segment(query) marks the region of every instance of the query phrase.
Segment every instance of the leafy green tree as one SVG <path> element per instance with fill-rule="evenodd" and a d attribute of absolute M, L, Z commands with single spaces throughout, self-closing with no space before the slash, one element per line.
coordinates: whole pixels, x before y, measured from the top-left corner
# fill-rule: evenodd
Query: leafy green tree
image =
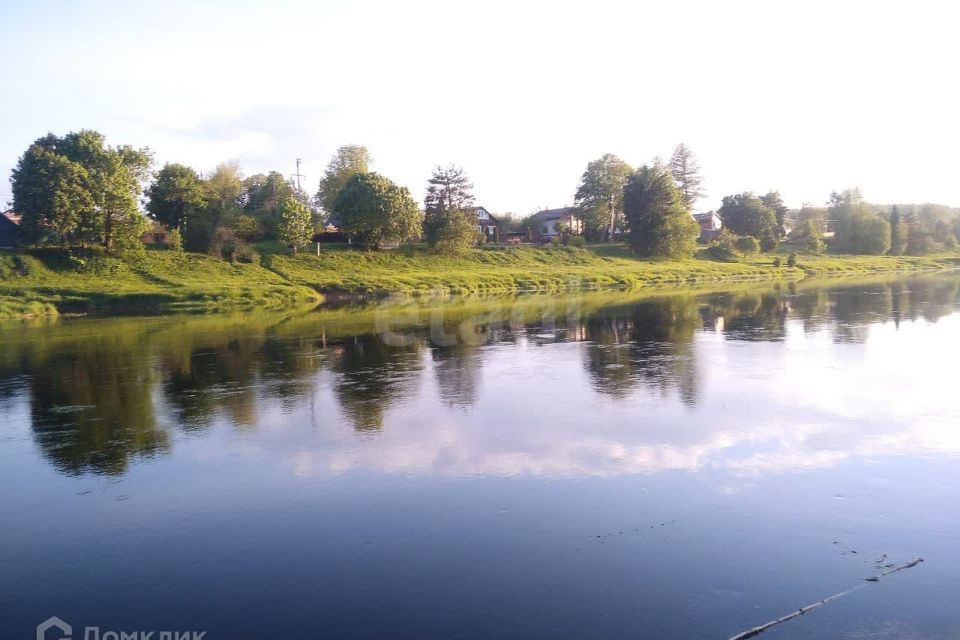
<path fill-rule="evenodd" d="M 908 223 L 908 240 L 906 252 L 912 255 L 921 255 L 942 250 L 947 237 L 959 230 L 955 211 L 943 206 L 928 203 L 914 208 L 911 214 L 907 217 Z"/>
<path fill-rule="evenodd" d="M 424 233 L 428 242 L 441 251 L 456 251 L 475 243 L 477 238 L 475 222 L 468 217 L 466 210 L 474 205 L 473 186 L 463 169 L 455 165 L 447 167 L 437 166 L 429 180 L 425 201 Z"/>
<path fill-rule="evenodd" d="M 88 176 L 87 186 L 94 205 L 91 216 L 81 219 L 78 231 L 84 239 L 99 242 L 108 250 L 113 250 L 115 242 L 119 237 L 123 246 L 138 246 L 134 240 L 144 231 L 143 218 L 138 209 L 138 196 L 141 191 L 141 183 L 147 178 L 152 160 L 148 149 L 136 149 L 129 146 L 107 147 L 103 134 L 90 130 L 69 133 L 55 141 L 56 151 L 86 168 Z"/>
<path fill-rule="evenodd" d="M 312 215 L 310 209 L 295 197 L 290 196 L 281 204 L 281 221 L 278 227 L 278 237 L 285 244 L 291 247 L 296 255 L 299 247 L 309 243 L 313 235 Z"/>
<path fill-rule="evenodd" d="M 797 217 L 798 223 L 798 227 L 803 225 L 807 220 L 811 220 L 819 232 L 821 236 L 828 231 L 828 210 L 823 207 L 814 207 L 808 204 L 804 204 L 799 211 Z"/>
<path fill-rule="evenodd" d="M 142 249 L 141 235 L 149 228 L 149 224 L 141 213 L 138 204 L 138 197 L 142 191 L 142 186 L 149 175 L 153 156 L 145 149 L 138 149 L 128 146 L 121 146 L 114 149 L 107 149 L 102 164 L 103 172 L 93 172 L 93 176 L 100 181 L 103 224 L 102 240 L 105 249 L 123 252 Z"/>
<path fill-rule="evenodd" d="M 366 147 L 355 145 L 346 145 L 340 147 L 329 163 L 321 180 L 316 198 L 317 203 L 324 212 L 328 215 L 334 211 L 337 197 L 348 181 L 353 175 L 367 173 L 372 162 L 372 157 Z"/>
<path fill-rule="evenodd" d="M 762 251 L 769 251 L 775 249 L 778 243 L 777 224 L 775 212 L 765 204 L 763 200 L 750 192 L 743 193 L 724 197 L 718 213 L 721 218 L 724 227 L 729 229 L 737 235 L 749 235 L 759 239 Z"/>
<path fill-rule="evenodd" d="M 255 216 L 248 214 L 240 214 L 233 220 L 232 228 L 237 236 L 243 241 L 248 242 L 260 239 L 263 234 L 263 227 L 260 220 Z"/>
<path fill-rule="evenodd" d="M 822 237 L 823 233 L 814 218 L 807 218 L 800 224 L 791 237 L 801 241 L 804 248 L 808 253 L 815 254 L 823 253 L 825 249 L 825 243 Z"/>
<path fill-rule="evenodd" d="M 334 202 L 333 211 L 340 219 L 342 229 L 370 247 L 378 248 L 387 242 L 400 242 L 416 236 L 422 231 L 423 215 L 407 188 L 398 186 L 387 178 L 377 173 L 357 173 L 350 177 Z"/>
<path fill-rule="evenodd" d="M 219 164 L 213 173 L 204 182 L 206 204 L 205 208 L 209 215 L 212 226 L 217 227 L 228 222 L 230 218 L 239 210 L 240 202 L 243 192 L 242 176 L 239 164 L 234 161 Z"/>
<path fill-rule="evenodd" d="M 782 237 L 785 233 L 785 219 L 788 208 L 783 201 L 779 191 L 772 191 L 760 197 L 761 201 L 770 209 L 774 212 L 776 223 L 777 236 Z"/>
<path fill-rule="evenodd" d="M 884 255 L 891 247 L 891 225 L 868 205 L 863 199 L 858 189 L 832 193 L 828 213 L 830 218 L 836 220 L 836 246 L 839 251 L 853 254 Z"/>
<path fill-rule="evenodd" d="M 893 205 L 891 211 L 890 219 L 891 233 L 891 245 L 889 253 L 892 255 L 902 255 L 905 251 L 907 247 L 909 229 L 906 221 L 900 213 L 897 205 Z"/>
<path fill-rule="evenodd" d="M 588 238 L 595 241 L 611 238 L 618 221 L 622 217 L 624 187 L 633 169 L 625 162 L 613 154 L 606 154 L 599 159 L 589 162 L 583 174 L 575 195 L 575 205 L 584 224 L 584 231 Z"/>
<path fill-rule="evenodd" d="M 431 244 L 437 252 L 448 254 L 453 254 L 462 252 L 476 245 L 479 237 L 475 220 L 470 214 L 455 209 L 443 215 L 432 229 L 432 237 Z"/>
<path fill-rule="evenodd" d="M 60 196 L 47 199 L 46 213 L 36 221 L 46 218 L 47 222 L 34 229 L 32 221 L 28 221 L 29 233 L 45 226 L 52 230 L 60 228 L 60 241 L 98 242 L 111 252 L 118 245 L 125 247 L 139 246 L 135 241 L 145 226 L 137 201 L 142 181 L 146 179 L 152 160 L 149 151 L 128 146 L 108 147 L 102 134 L 91 130 L 83 130 L 58 137 L 51 134 L 35 141 L 34 145 L 63 158 L 73 164 L 56 161 L 48 157 L 45 163 L 28 162 L 20 169 L 38 169 L 44 166 L 50 171 L 54 182 L 48 195 Z M 54 214 L 52 207 L 58 199 L 62 204 L 69 200 L 80 207 L 70 214 L 65 213 L 64 205 L 57 206 L 59 213 Z M 14 176 L 27 182 L 43 180 L 42 176 L 28 176 L 21 171 Z M 50 228 L 51 217 L 61 217 L 61 222 Z M 79 190 L 86 190 L 86 196 L 79 196 Z M 34 154 L 33 159 L 40 160 L 40 156 Z"/>
<path fill-rule="evenodd" d="M 624 190 L 624 210 L 628 231 L 628 242 L 634 252 L 640 255 L 654 257 L 687 257 L 693 253 L 699 233 L 699 227 L 683 203 L 682 195 L 677 188 L 671 175 L 661 164 L 641 166 L 629 177 Z"/>
<path fill-rule="evenodd" d="M 243 194 L 243 184 L 239 164 L 235 162 L 227 162 L 219 164 L 212 174 L 202 181 L 203 206 L 196 210 L 196 215 L 191 217 L 186 227 L 185 244 L 190 251 L 208 252 L 214 255 L 232 256 L 231 251 L 223 251 L 221 247 L 230 247 L 236 239 L 231 226 L 239 213 Z"/>
<path fill-rule="evenodd" d="M 284 177 L 280 172 L 271 171 L 267 174 L 255 174 L 243 180 L 243 193 L 241 197 L 244 212 L 253 214 L 267 211 L 274 213 L 287 198 L 295 196 L 295 189 Z"/>
<path fill-rule="evenodd" d="M 31 145 L 20 159 L 12 174 L 13 205 L 15 210 L 22 215 L 21 226 L 26 240 L 30 242 L 45 242 L 50 241 L 69 244 L 74 240 L 81 221 L 91 216 L 94 202 L 88 188 L 88 174 L 83 166 L 56 152 L 51 145 L 41 142 L 55 137 L 51 135 Z"/>
<path fill-rule="evenodd" d="M 685 144 L 680 143 L 674 149 L 670 162 L 670 171 L 678 188 L 681 192 L 683 204 L 688 210 L 692 210 L 695 202 L 706 194 L 702 187 L 702 178 L 700 174 L 700 168 L 693 152 Z"/>
<path fill-rule="evenodd" d="M 171 229 L 175 229 L 183 233 L 189 218 L 194 217 L 205 206 L 204 187 L 197 173 L 191 168 L 184 165 L 167 163 L 157 174 L 155 182 L 146 191 L 147 200 L 146 209 L 150 217 Z"/>

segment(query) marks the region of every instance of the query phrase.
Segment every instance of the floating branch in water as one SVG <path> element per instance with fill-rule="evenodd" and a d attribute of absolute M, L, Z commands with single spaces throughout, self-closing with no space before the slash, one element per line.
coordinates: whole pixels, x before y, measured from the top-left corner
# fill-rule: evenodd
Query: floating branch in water
<path fill-rule="evenodd" d="M 923 558 L 916 558 L 906 563 L 889 568 L 874 576 L 864 578 L 864 583 L 839 593 L 835 594 L 776 619 L 732 636 L 729 640 L 743 640 L 754 637 L 775 626 L 788 621 L 839 598 L 859 590 L 873 582 L 878 582 L 880 578 L 902 570 L 914 567 L 923 562 Z"/>

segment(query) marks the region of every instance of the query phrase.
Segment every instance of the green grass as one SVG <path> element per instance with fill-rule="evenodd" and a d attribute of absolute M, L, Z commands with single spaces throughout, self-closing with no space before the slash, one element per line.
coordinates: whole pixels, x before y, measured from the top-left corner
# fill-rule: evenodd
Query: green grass
<path fill-rule="evenodd" d="M 255 307 L 276 308 L 314 304 L 324 296 L 377 297 L 392 293 L 408 296 L 436 296 L 614 288 L 626 289 L 759 280 L 796 280 L 810 276 L 856 275 L 957 268 L 958 256 L 910 257 L 850 256 L 800 256 L 796 268 L 774 265 L 774 255 L 762 255 L 737 263 L 711 261 L 704 254 L 685 260 L 663 261 L 635 259 L 622 245 L 604 245 L 578 249 L 563 247 L 538 248 L 476 249 L 457 256 L 439 256 L 419 247 L 405 247 L 394 251 L 366 252 L 342 247 L 324 249 L 320 255 L 265 253 L 260 264 L 233 264 L 203 255 L 151 250 L 136 258 L 120 259 L 95 250 L 75 250 L 71 253 L 57 249 L 11 252 L 0 251 L 0 319 L 48 316 L 58 313 L 126 313 L 244 309 Z"/>
<path fill-rule="evenodd" d="M 283 256 L 275 255 L 265 258 L 265 265 L 291 282 L 329 293 L 367 294 L 398 293 L 411 295 L 482 294 L 570 289 L 625 288 L 746 280 L 795 280 L 809 275 L 860 274 L 889 271 L 910 271 L 948 268 L 956 265 L 944 257 L 925 258 L 858 256 L 801 257 L 797 268 L 773 266 L 774 256 L 762 255 L 746 261 L 729 263 L 709 260 L 702 253 L 696 258 L 671 261 L 642 260 L 632 257 L 623 246 L 607 245 L 582 249 L 559 247 L 544 248 L 476 249 L 455 257 L 437 256 L 421 249 L 378 252 L 327 250 L 318 255 Z"/>
<path fill-rule="evenodd" d="M 281 307 L 300 302 L 316 302 L 321 298 L 315 291 L 289 283 L 276 274 L 256 264 L 236 265 L 207 256 L 166 251 L 150 251 L 140 257 L 124 260 L 93 250 L 75 250 L 70 254 L 61 250 L 50 249 L 16 253 L 0 251 L 0 308 L 31 303 L 34 310 L 38 304 L 69 313 L 116 312 L 142 312 L 176 310 L 203 310 L 259 306 Z"/>

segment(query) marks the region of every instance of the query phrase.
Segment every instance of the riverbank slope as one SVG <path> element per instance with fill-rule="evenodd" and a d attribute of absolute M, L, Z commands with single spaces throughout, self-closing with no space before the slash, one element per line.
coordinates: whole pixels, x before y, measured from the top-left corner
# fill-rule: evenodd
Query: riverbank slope
<path fill-rule="evenodd" d="M 234 264 L 203 255 L 151 250 L 142 256 L 121 259 L 93 250 L 67 252 L 51 249 L 18 252 L 0 251 L 0 318 L 34 317 L 62 313 L 125 313 L 183 311 L 211 311 L 251 307 L 279 307 L 320 302 L 325 297 L 376 297 L 389 294 L 426 295 L 490 294 L 571 289 L 626 288 L 751 280 L 798 280 L 804 277 L 940 270 L 957 267 L 959 256 L 905 257 L 875 256 L 800 256 L 796 267 L 786 267 L 786 256 L 763 255 L 740 262 L 719 262 L 700 257 L 677 261 L 642 260 L 631 257 L 622 247 L 604 246 L 584 250 L 565 247 L 493 249 L 476 249 L 457 256 L 440 256 L 415 247 L 389 251 L 324 250 L 320 255 L 267 255 L 257 264 Z"/>

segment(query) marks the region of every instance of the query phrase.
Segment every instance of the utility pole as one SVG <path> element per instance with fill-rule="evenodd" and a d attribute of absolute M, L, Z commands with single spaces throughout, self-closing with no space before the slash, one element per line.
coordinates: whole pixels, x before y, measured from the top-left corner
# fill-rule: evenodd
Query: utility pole
<path fill-rule="evenodd" d="M 296 173 L 291 176 L 296 178 L 297 186 L 297 190 L 298 194 L 301 192 L 300 179 L 307 177 L 299 173 L 300 172 L 301 158 L 296 158 Z"/>

